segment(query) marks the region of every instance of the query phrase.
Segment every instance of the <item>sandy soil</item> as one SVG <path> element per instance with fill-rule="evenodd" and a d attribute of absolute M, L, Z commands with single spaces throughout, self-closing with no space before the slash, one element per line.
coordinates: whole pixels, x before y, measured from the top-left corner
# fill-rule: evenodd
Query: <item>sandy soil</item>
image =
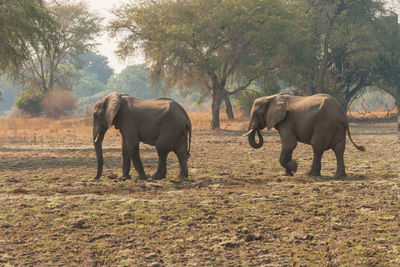
<path fill-rule="evenodd" d="M 105 170 L 100 181 L 95 182 L 95 156 L 90 137 L 79 137 L 71 133 L 61 138 L 31 141 L 2 141 L 0 145 L 0 266 L 24 265 L 143 266 L 301 266 L 367 266 L 371 265 L 400 266 L 400 206 L 399 149 L 395 123 L 367 124 L 351 124 L 352 137 L 357 143 L 366 147 L 367 152 L 360 152 L 348 141 L 345 156 L 348 179 L 334 179 L 336 164 L 333 151 L 327 151 L 323 156 L 322 177 L 310 177 L 306 175 L 311 164 L 312 148 L 300 143 L 293 154 L 300 167 L 294 177 L 287 177 L 279 164 L 280 140 L 276 132 L 264 132 L 265 145 L 259 150 L 252 149 L 241 135 L 244 131 L 230 130 L 213 131 L 195 127 L 192 142 L 192 155 L 189 162 L 190 179 L 182 181 L 175 178 L 178 172 L 177 158 L 169 154 L 167 179 L 160 181 L 118 181 L 121 171 L 120 137 L 116 131 L 108 133 L 104 142 Z M 143 163 L 148 174 L 154 173 L 157 167 L 157 157 L 153 147 L 142 145 L 141 152 Z"/>

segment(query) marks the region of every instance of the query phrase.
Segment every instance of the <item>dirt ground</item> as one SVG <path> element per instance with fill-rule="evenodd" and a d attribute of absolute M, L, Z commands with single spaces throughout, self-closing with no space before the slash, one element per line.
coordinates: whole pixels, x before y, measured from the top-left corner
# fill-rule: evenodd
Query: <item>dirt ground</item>
<path fill-rule="evenodd" d="M 350 126 L 355 143 L 366 146 L 366 152 L 357 151 L 348 139 L 345 157 L 348 179 L 334 179 L 336 164 L 332 150 L 324 153 L 321 177 L 310 177 L 306 175 L 311 165 L 312 155 L 311 147 L 300 143 L 293 154 L 300 167 L 294 177 L 283 176 L 284 172 L 279 163 L 280 141 L 277 132 L 264 132 L 264 146 L 258 150 L 252 149 L 241 135 L 245 131 L 236 129 L 212 131 L 200 126 L 194 128 L 189 166 L 190 178 L 183 181 L 175 178 L 178 173 L 178 162 L 173 154 L 169 154 L 167 179 L 160 181 L 120 181 L 121 169 L 120 137 L 116 131 L 108 131 L 104 143 L 105 169 L 101 181 L 95 182 L 95 155 L 88 127 L 87 134 L 78 134 L 73 131 L 54 130 L 54 138 L 40 137 L 40 133 L 24 138 L 8 138 L 0 142 L 0 266 L 57 266 L 61 265 L 98 266 L 279 266 L 400 266 L 400 202 L 399 151 L 396 123 L 356 124 Z M 141 145 L 141 155 L 147 174 L 153 174 L 157 167 L 157 156 L 153 147 Z M 132 168 L 132 176 L 137 175 Z"/>

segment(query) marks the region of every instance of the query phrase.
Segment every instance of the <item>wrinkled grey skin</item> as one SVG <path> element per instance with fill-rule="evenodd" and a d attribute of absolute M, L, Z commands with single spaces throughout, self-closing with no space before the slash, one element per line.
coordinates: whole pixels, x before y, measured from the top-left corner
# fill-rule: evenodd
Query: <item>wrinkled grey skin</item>
<path fill-rule="evenodd" d="M 309 174 L 313 176 L 320 176 L 321 166 L 321 159 L 324 151 L 331 149 L 335 152 L 337 163 L 336 177 L 341 178 L 346 177 L 344 162 L 343 158 L 345 149 L 347 131 L 350 140 L 358 150 L 365 151 L 364 147 L 356 145 L 351 138 L 348 124 L 345 113 L 337 101 L 332 97 L 326 94 L 316 94 L 312 96 L 292 96 L 285 94 L 278 94 L 259 98 L 254 101 L 251 112 L 248 132 L 243 136 L 248 136 L 249 144 L 254 148 L 259 148 L 263 145 L 263 141 L 260 131 L 265 128 L 269 129 L 274 128 L 278 130 L 280 135 L 282 146 L 280 158 L 280 164 L 286 169 L 286 175 L 292 176 L 297 170 L 297 162 L 292 159 L 292 153 L 296 146 L 298 141 L 312 146 L 314 155 L 312 165 Z M 255 133 L 257 133 L 259 138 L 259 144 L 255 140 Z"/>
<path fill-rule="evenodd" d="M 180 177 L 184 178 L 188 177 L 188 172 L 187 161 L 189 156 L 191 137 L 191 123 L 189 118 L 185 111 L 179 104 L 168 98 L 146 99 L 135 98 L 124 94 L 112 93 L 103 99 L 97 102 L 94 108 L 93 121 L 93 137 L 97 161 L 97 174 L 95 179 L 99 179 L 102 173 L 103 165 L 102 141 L 107 130 L 113 125 L 120 131 L 122 138 L 122 159 L 123 157 L 122 169 L 123 173 L 122 180 L 129 179 L 130 165 L 131 159 L 138 174 L 138 179 L 147 179 L 140 157 L 139 150 L 139 142 L 155 146 L 158 154 L 159 160 L 157 172 L 151 177 L 154 179 L 162 179 L 166 177 L 166 161 L 168 153 L 172 151 L 177 155 L 180 166 Z"/>

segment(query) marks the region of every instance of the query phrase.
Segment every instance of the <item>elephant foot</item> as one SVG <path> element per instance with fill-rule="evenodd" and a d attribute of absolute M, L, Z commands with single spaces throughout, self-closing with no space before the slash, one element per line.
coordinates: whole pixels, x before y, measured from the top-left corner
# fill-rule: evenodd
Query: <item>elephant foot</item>
<path fill-rule="evenodd" d="M 144 174 L 137 176 L 138 177 L 134 180 L 147 180 L 148 178 L 149 177 L 145 174 Z"/>
<path fill-rule="evenodd" d="M 347 174 L 343 171 L 337 171 L 335 175 L 335 178 L 341 179 L 342 178 L 347 178 Z"/>
<path fill-rule="evenodd" d="M 166 175 L 162 175 L 157 172 L 154 174 L 153 173 L 152 179 L 155 180 L 161 180 L 166 178 Z"/>
<path fill-rule="evenodd" d="M 132 179 L 130 178 L 132 177 L 128 174 L 129 175 L 124 175 L 119 178 L 120 181 L 124 181 Z"/>
<path fill-rule="evenodd" d="M 289 170 L 286 170 L 285 175 L 286 176 L 294 176 L 293 172 Z"/>
<path fill-rule="evenodd" d="M 296 160 L 295 160 L 291 160 L 288 164 L 290 170 L 295 173 L 296 171 L 297 173 L 298 165 Z"/>
<path fill-rule="evenodd" d="M 175 178 L 180 179 L 187 179 L 188 178 L 188 174 L 181 173 Z"/>
<path fill-rule="evenodd" d="M 320 171 L 312 170 L 311 169 L 308 173 L 308 175 L 313 176 L 321 176 Z"/>

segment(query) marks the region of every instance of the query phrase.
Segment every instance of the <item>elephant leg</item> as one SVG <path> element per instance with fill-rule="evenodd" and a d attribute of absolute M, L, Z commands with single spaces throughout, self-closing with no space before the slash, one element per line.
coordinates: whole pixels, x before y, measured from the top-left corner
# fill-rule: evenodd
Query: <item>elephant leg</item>
<path fill-rule="evenodd" d="M 347 177 L 347 175 L 345 171 L 344 159 L 345 141 L 341 141 L 332 148 L 335 153 L 336 158 L 337 162 L 337 168 L 335 176 L 337 178 L 343 178 Z"/>
<path fill-rule="evenodd" d="M 140 157 L 139 150 L 139 143 L 137 142 L 133 143 L 128 143 L 126 144 L 129 154 L 130 155 L 133 162 L 134 167 L 138 174 L 138 175 L 137 179 L 146 180 L 147 178 L 146 174 L 145 174 L 142 162 Z"/>
<path fill-rule="evenodd" d="M 119 179 L 123 180 L 127 180 L 132 178 L 131 177 L 129 173 L 130 171 L 130 161 L 131 159 L 127 148 L 125 144 L 124 140 L 122 140 L 122 156 L 123 160 L 122 165 L 123 176 Z"/>
<path fill-rule="evenodd" d="M 297 172 L 297 162 L 294 160 L 292 160 L 292 154 L 297 145 L 297 143 L 296 139 L 291 138 L 290 140 L 282 140 L 282 148 L 280 158 L 280 165 L 286 169 L 286 175 L 291 176 L 293 176 L 293 172 Z"/>
<path fill-rule="evenodd" d="M 166 174 L 167 170 L 166 165 L 166 161 L 168 153 L 168 152 L 163 151 L 158 148 L 157 147 L 157 151 L 159 159 L 157 172 L 154 175 L 153 173 L 152 179 L 158 180 L 166 178 Z"/>
<path fill-rule="evenodd" d="M 178 177 L 179 178 L 188 178 L 188 169 L 187 165 L 188 157 L 187 148 L 187 144 L 185 141 L 185 143 L 181 145 L 178 149 L 174 151 L 179 161 L 180 169 L 180 173 Z"/>
<path fill-rule="evenodd" d="M 320 176 L 321 168 L 321 161 L 324 150 L 316 146 L 312 146 L 313 150 L 313 160 L 310 172 L 309 171 L 309 175 L 314 176 Z"/>

